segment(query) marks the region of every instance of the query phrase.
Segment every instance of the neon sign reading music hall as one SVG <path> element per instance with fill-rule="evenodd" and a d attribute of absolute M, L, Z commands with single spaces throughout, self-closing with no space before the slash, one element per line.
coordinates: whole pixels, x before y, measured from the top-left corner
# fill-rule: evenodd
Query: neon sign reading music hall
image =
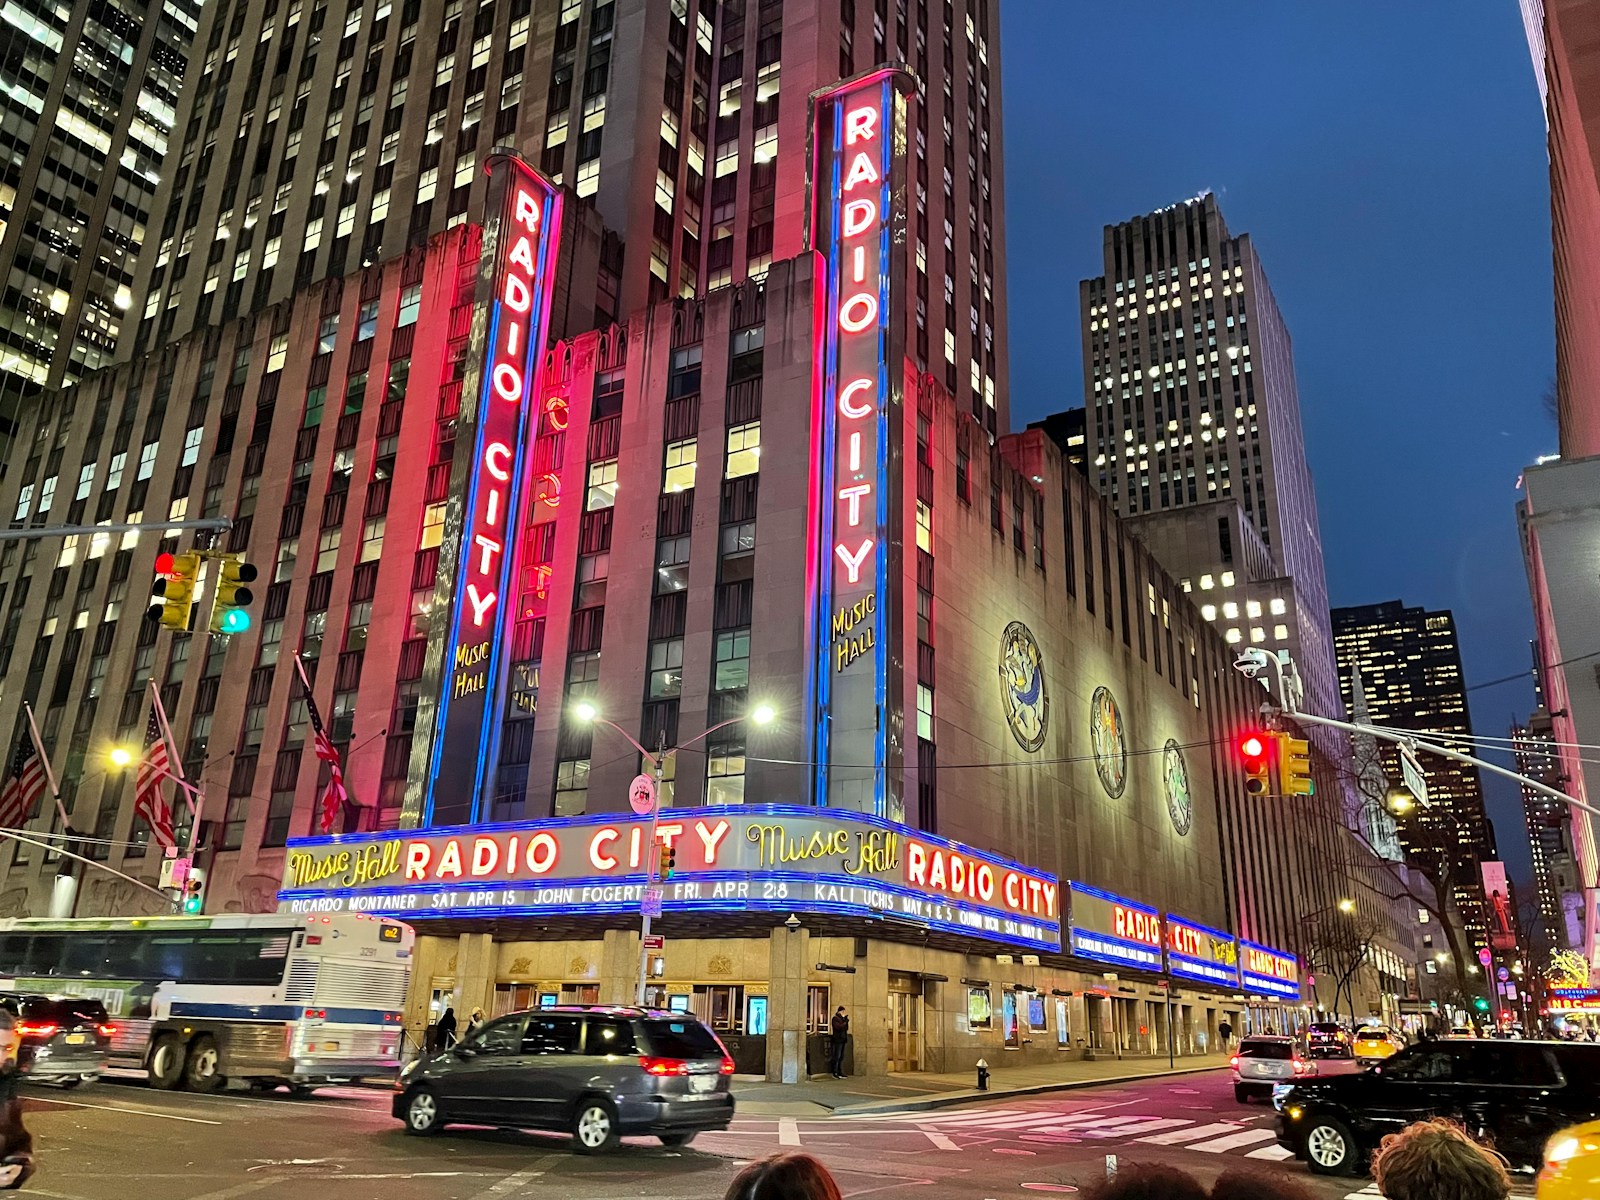
<path fill-rule="evenodd" d="M 478 301 L 487 314 L 483 368 L 475 398 L 464 394 L 457 436 L 473 450 L 464 464 L 458 451 L 452 482 L 452 499 L 461 501 L 460 539 L 449 544 L 455 549 L 449 628 L 437 665 L 438 707 L 433 730 L 424 812 L 428 824 L 472 818 L 475 798 L 485 792 L 483 773 L 497 758 L 493 744 L 499 730 L 498 709 L 504 686 L 503 646 L 508 639 L 508 593 L 513 585 L 531 423 L 529 402 L 543 355 L 549 315 L 548 297 L 559 237 L 560 197 L 551 185 L 524 163 L 506 154 L 489 161 L 491 219 L 484 241 Z M 441 555 L 440 578 L 451 578 L 447 551 Z"/>
<path fill-rule="evenodd" d="M 914 80 L 902 69 L 882 67 L 814 97 L 812 246 L 822 255 L 824 274 L 817 282 L 817 358 L 813 419 L 812 623 L 815 653 L 810 680 L 817 770 L 816 802 L 899 817 L 897 794 L 899 680 L 893 650 L 899 631 L 900 550 L 899 453 L 903 372 L 903 213 L 904 99 Z"/>

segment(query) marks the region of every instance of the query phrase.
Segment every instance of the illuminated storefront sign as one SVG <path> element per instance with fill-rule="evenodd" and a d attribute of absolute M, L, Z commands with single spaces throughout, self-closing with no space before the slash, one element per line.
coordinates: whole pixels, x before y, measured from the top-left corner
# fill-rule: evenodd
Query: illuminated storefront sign
<path fill-rule="evenodd" d="M 527 165 L 506 154 L 490 158 L 490 215 L 483 242 L 477 310 L 488 318 L 482 329 L 483 360 L 479 379 L 464 382 L 445 538 L 440 554 L 440 595 L 450 619 L 443 636 L 430 643 L 425 692 L 434 702 L 431 738 L 417 738 L 418 752 L 428 755 L 418 815 L 424 825 L 450 824 L 475 817 L 475 797 L 486 793 L 484 774 L 494 762 L 506 687 L 504 653 L 515 605 L 512 601 L 530 434 L 530 403 L 544 351 L 562 205 L 557 191 Z"/>
<path fill-rule="evenodd" d="M 1548 1013 L 1573 1012 L 1581 1011 L 1585 1012 L 1600 1011 L 1600 989 L 1580 988 L 1550 988 L 1547 992 L 1547 1003 L 1544 1011 Z"/>
<path fill-rule="evenodd" d="M 673 879 L 664 886 L 663 909 L 682 912 L 760 910 L 835 913 L 910 921 L 935 929 L 1051 951 L 1060 949 L 1058 883 L 1047 873 L 858 813 L 820 815 L 811 807 L 738 806 L 663 810 L 656 834 L 677 852 Z M 280 912 L 362 911 L 412 915 L 561 913 L 572 914 L 637 913 L 649 854 L 649 821 L 612 814 L 518 823 L 308 839 L 290 842 L 279 899 Z"/>
<path fill-rule="evenodd" d="M 1292 955 L 1240 939 L 1239 946 L 1242 986 L 1245 991 L 1295 1000 L 1300 998 L 1299 972 L 1297 959 Z"/>
<path fill-rule="evenodd" d="M 1237 947 L 1232 934 L 1206 927 L 1169 913 L 1166 917 L 1165 945 L 1167 969 L 1169 975 L 1236 988 L 1240 985 Z"/>
<path fill-rule="evenodd" d="M 1078 957 L 1159 972 L 1162 965 L 1161 921 L 1157 910 L 1130 900 L 1075 882 L 1069 882 L 1070 906 L 1070 952 Z"/>
<path fill-rule="evenodd" d="M 901 754 L 900 674 L 893 651 L 900 637 L 901 544 L 900 453 L 904 359 L 905 98 L 914 88 L 914 79 L 902 69 L 881 68 L 813 96 L 811 246 L 821 254 L 823 275 L 816 283 L 817 349 L 813 404 L 813 513 L 810 535 L 810 606 L 815 653 L 809 678 L 817 803 L 899 818 L 904 811 L 898 783 Z"/>

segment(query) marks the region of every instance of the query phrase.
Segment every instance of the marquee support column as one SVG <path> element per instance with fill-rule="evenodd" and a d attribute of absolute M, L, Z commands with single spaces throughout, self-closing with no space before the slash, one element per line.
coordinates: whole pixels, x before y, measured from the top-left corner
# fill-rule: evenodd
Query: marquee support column
<path fill-rule="evenodd" d="M 807 1076 L 806 1046 L 810 968 L 810 932 L 803 926 L 795 931 L 779 924 L 769 934 L 769 986 L 766 1078 L 770 1082 L 792 1083 L 803 1082 Z"/>

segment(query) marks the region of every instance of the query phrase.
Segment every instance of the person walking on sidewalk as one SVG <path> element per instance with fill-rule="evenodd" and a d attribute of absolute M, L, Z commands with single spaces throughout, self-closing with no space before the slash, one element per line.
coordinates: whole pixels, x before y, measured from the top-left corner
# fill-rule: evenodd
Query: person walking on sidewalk
<path fill-rule="evenodd" d="M 839 1079 L 845 1078 L 843 1067 L 849 1032 L 849 1019 L 842 1004 L 831 1019 L 831 1051 L 830 1072 L 833 1077 Z"/>
<path fill-rule="evenodd" d="M 1225 1019 L 1218 1024 L 1218 1032 L 1221 1038 L 1225 1051 L 1230 1044 L 1231 1036 L 1233 1029 L 1230 1022 Z"/>

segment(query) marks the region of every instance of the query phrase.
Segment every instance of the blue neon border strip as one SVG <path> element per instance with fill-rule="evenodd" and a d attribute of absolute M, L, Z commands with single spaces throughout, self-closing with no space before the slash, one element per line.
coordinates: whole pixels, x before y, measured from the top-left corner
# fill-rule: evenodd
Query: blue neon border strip
<path fill-rule="evenodd" d="M 1068 880 L 1066 885 L 1070 891 L 1083 894 L 1100 899 L 1159 918 L 1161 914 L 1156 908 L 1141 903 L 1076 881 Z M 1097 936 L 1113 936 L 1097 934 Z"/>
<path fill-rule="evenodd" d="M 1167 955 L 1167 972 L 1172 975 L 1208 983 L 1223 983 L 1237 988 L 1239 983 L 1239 968 L 1204 960 L 1196 959 L 1184 955 L 1174 954 L 1169 951 Z"/>
<path fill-rule="evenodd" d="M 1240 975 L 1243 990 L 1297 1000 L 1301 997 L 1301 986 L 1299 982 L 1291 982 L 1245 970 L 1241 952 Z M 1291 958 L 1296 961 L 1298 973 L 1298 958 L 1278 949 L 1243 939 L 1238 939 L 1239 950 L 1253 949 L 1282 958 Z"/>

